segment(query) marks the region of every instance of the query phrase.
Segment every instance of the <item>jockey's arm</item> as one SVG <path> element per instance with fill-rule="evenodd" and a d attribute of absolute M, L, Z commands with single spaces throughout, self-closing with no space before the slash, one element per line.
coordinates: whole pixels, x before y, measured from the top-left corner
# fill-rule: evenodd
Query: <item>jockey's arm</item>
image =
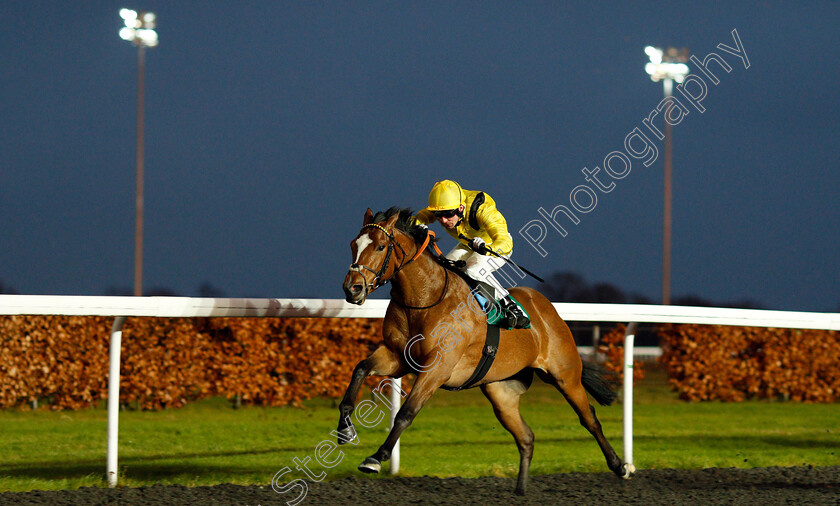
<path fill-rule="evenodd" d="M 505 219 L 495 206 L 488 203 L 484 203 L 479 211 L 477 217 L 482 229 L 486 230 L 491 239 L 491 243 L 488 246 L 498 253 L 504 255 L 511 255 L 513 244 L 512 239 L 508 231 L 507 223 Z"/>
<path fill-rule="evenodd" d="M 414 217 L 414 223 L 417 224 L 427 225 L 436 221 L 436 218 L 432 212 L 426 209 L 423 209 L 417 213 Z"/>

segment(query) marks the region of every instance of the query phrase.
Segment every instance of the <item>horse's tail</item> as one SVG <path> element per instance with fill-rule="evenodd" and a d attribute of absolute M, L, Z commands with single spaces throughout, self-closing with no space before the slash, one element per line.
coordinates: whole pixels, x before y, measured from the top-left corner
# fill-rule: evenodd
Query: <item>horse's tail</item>
<path fill-rule="evenodd" d="M 617 397 L 617 393 L 614 388 L 614 383 L 615 375 L 607 371 L 599 365 L 589 363 L 584 360 L 583 365 L 581 381 L 586 391 L 590 393 L 595 400 L 600 404 L 606 406 L 611 405 Z"/>

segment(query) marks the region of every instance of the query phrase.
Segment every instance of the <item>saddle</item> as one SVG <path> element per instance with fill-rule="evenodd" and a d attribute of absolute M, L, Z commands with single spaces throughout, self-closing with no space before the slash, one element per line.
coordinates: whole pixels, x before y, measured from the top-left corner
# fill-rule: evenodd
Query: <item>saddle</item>
<path fill-rule="evenodd" d="M 496 291 L 493 287 L 487 283 L 476 280 L 466 275 L 463 271 L 465 264 L 464 260 L 459 260 L 455 261 L 448 259 L 442 255 L 437 255 L 435 258 L 437 262 L 445 268 L 462 278 L 468 285 L 474 297 L 487 316 L 487 322 L 489 326 L 493 326 L 510 331 L 513 327 L 501 305 L 495 303 L 495 299 L 492 295 Z M 511 298 L 522 310 L 530 319 L 530 316 L 522 305 L 512 295 Z"/>

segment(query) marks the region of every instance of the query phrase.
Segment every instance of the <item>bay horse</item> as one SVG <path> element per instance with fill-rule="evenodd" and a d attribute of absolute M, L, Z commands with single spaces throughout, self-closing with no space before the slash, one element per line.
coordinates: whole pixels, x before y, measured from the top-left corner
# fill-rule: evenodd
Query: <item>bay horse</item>
<path fill-rule="evenodd" d="M 379 472 L 383 461 L 388 460 L 399 437 L 438 388 L 458 389 L 470 379 L 484 352 L 488 314 L 479 306 L 465 281 L 442 266 L 426 247 L 430 233 L 425 227 L 411 225 L 411 210 L 392 208 L 374 215 L 368 208 L 360 232 L 350 243 L 353 261 L 343 283 L 347 302 L 360 305 L 377 288 L 388 282 L 392 284 L 391 298 L 383 323 L 383 343 L 367 358 L 358 363 L 339 407 L 338 444 L 350 442 L 357 437 L 351 419 L 360 387 L 367 376 L 376 375 L 398 378 L 410 373 L 416 373 L 416 381 L 394 420 L 390 433 L 376 452 L 361 463 L 358 470 L 365 472 Z M 594 436 L 604 455 L 609 469 L 621 478 L 630 478 L 636 469 L 621 460 L 605 437 L 586 392 L 603 405 L 611 404 L 616 395 L 599 368 L 582 362 L 569 327 L 559 316 L 549 300 L 534 289 L 519 287 L 509 290 L 530 315 L 531 329 L 502 330 L 495 361 L 482 379 L 476 383 L 493 406 L 496 417 L 515 440 L 520 454 L 520 466 L 515 493 L 525 495 L 535 436 L 521 416 L 519 409 L 520 396 L 530 387 L 534 372 L 544 381 L 557 388 L 576 412 L 582 425 Z"/>

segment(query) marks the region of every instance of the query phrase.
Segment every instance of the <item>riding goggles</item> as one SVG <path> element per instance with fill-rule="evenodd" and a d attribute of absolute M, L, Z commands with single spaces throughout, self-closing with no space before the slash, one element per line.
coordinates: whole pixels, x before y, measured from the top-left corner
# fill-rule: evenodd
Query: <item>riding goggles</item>
<path fill-rule="evenodd" d="M 433 211 L 434 215 L 438 218 L 451 218 L 459 214 L 459 210 L 457 209 L 451 209 L 453 210 Z"/>

